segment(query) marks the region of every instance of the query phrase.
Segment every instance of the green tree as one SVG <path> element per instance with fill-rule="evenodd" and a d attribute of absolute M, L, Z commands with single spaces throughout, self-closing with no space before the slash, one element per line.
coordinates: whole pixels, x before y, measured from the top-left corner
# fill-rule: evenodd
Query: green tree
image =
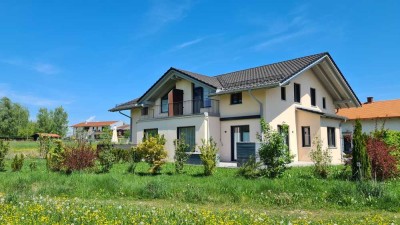
<path fill-rule="evenodd" d="M 0 101 L 0 136 L 11 137 L 20 136 L 21 132 L 28 123 L 29 121 L 29 111 L 24 107 L 19 104 L 13 103 L 8 97 L 3 97 Z"/>
<path fill-rule="evenodd" d="M 58 134 L 63 137 L 67 134 L 68 128 L 68 115 L 65 111 L 62 106 L 55 108 L 54 113 L 52 110 L 50 114 L 52 117 L 52 128 L 51 132 L 54 133 Z"/>
<path fill-rule="evenodd" d="M 369 158 L 366 149 L 366 145 L 365 138 L 362 132 L 362 126 L 359 120 L 356 120 L 353 134 L 353 138 L 352 161 L 352 174 L 353 178 L 358 180 L 371 178 L 371 166 Z"/>
<path fill-rule="evenodd" d="M 52 119 L 52 114 L 51 110 L 50 113 L 47 108 L 40 108 L 38 113 L 37 116 L 37 127 L 36 131 L 40 133 L 51 133 L 52 131 L 53 124 Z"/>
<path fill-rule="evenodd" d="M 27 126 L 25 126 L 20 129 L 19 128 L 19 133 L 18 133 L 20 137 L 28 138 L 34 134 L 36 130 L 36 123 L 32 121 L 30 121 L 25 125 Z"/>

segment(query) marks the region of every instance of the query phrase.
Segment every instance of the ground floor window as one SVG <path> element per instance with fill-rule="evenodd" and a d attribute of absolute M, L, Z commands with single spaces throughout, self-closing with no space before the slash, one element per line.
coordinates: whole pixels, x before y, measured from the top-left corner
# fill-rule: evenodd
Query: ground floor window
<path fill-rule="evenodd" d="M 158 135 L 158 130 L 157 128 L 154 128 L 150 129 L 144 129 L 144 134 L 143 138 L 146 139 L 151 136 L 152 137 L 156 137 L 154 136 Z"/>
<path fill-rule="evenodd" d="M 188 152 L 194 150 L 195 146 L 195 126 L 191 126 L 189 127 L 178 127 L 177 130 L 177 137 L 178 139 L 182 139 L 186 142 L 185 143 L 189 145 L 189 147 L 187 150 Z"/>
<path fill-rule="evenodd" d="M 311 145 L 310 128 L 309 126 L 303 126 L 302 129 L 302 146 L 305 147 L 310 147 Z"/>
<path fill-rule="evenodd" d="M 331 147 L 336 147 L 336 142 L 335 131 L 335 127 L 329 127 L 327 128 L 328 142 L 328 146 Z"/>

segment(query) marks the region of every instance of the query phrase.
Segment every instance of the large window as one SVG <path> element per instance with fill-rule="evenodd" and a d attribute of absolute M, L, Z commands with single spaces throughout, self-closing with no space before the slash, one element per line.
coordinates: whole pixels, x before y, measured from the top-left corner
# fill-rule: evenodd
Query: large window
<path fill-rule="evenodd" d="M 310 128 L 309 126 L 303 126 L 302 129 L 302 146 L 305 147 L 310 147 L 311 145 Z"/>
<path fill-rule="evenodd" d="M 161 100 L 161 113 L 168 113 L 168 93 L 162 97 Z"/>
<path fill-rule="evenodd" d="M 146 139 L 149 137 L 154 137 L 158 135 L 158 130 L 157 128 L 154 128 L 150 129 L 144 129 L 144 134 L 143 138 Z"/>
<path fill-rule="evenodd" d="M 316 106 L 316 92 L 314 88 L 310 88 L 311 101 L 311 105 L 314 106 Z"/>
<path fill-rule="evenodd" d="M 300 103 L 300 101 L 301 89 L 300 84 L 294 83 L 294 101 Z"/>
<path fill-rule="evenodd" d="M 336 142 L 335 131 L 335 127 L 329 127 L 327 128 L 328 138 L 328 146 L 331 147 L 336 147 Z"/>
<path fill-rule="evenodd" d="M 231 94 L 231 104 L 241 104 L 242 102 L 242 93 L 241 92 L 237 93 Z"/>
<path fill-rule="evenodd" d="M 286 100 L 286 87 L 281 87 L 281 100 Z"/>
<path fill-rule="evenodd" d="M 195 127 L 193 126 L 189 126 L 191 127 L 178 127 L 177 130 L 177 135 L 178 139 L 182 139 L 186 142 L 184 143 L 189 145 L 189 146 L 186 151 L 189 152 L 189 151 L 193 151 L 195 147 Z"/>

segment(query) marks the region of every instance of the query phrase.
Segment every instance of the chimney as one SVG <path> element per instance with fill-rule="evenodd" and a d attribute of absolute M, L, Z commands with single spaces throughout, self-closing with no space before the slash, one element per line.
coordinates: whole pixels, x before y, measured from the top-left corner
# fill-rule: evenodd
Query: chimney
<path fill-rule="evenodd" d="M 367 102 L 368 104 L 373 102 L 373 97 L 367 97 Z"/>

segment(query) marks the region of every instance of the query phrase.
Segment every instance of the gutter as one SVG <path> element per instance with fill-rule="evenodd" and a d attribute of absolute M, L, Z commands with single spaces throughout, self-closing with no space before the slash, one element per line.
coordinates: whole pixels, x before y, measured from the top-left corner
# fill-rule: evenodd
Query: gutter
<path fill-rule="evenodd" d="M 120 114 L 125 116 L 131 119 L 131 117 L 125 114 L 120 111 L 118 111 Z"/>
<path fill-rule="evenodd" d="M 258 86 L 254 87 L 255 88 L 247 87 L 241 88 L 229 90 L 228 91 L 220 90 L 216 89 L 218 90 L 214 93 L 210 93 L 209 96 L 213 96 L 227 94 L 241 92 L 243 91 L 254 90 L 266 88 L 273 88 L 279 86 L 279 83 L 273 83 L 275 84 L 270 84 Z"/>

